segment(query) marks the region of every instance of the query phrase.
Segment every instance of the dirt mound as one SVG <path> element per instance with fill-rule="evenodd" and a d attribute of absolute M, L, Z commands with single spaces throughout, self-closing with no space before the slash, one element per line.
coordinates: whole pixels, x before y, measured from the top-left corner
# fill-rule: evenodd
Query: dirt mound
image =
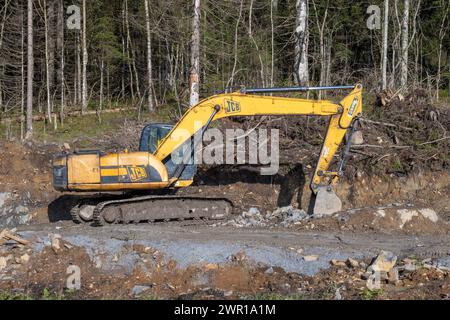
<path fill-rule="evenodd" d="M 1 142 L 0 147 L 2 151 L 0 154 L 0 227 L 10 227 L 22 224 L 28 223 L 39 214 L 45 217 L 47 204 L 55 198 L 56 194 L 53 190 L 51 183 L 51 160 L 54 153 L 58 150 L 56 146 L 38 146 L 31 144 L 27 146 L 15 143 Z"/>
<path fill-rule="evenodd" d="M 299 226 L 298 229 L 331 230 L 340 230 L 348 232 L 378 232 L 390 234 L 427 235 L 446 235 L 450 234 L 450 223 L 444 219 L 432 209 L 428 208 L 397 206 L 358 209 L 336 214 L 334 216 L 321 219 L 315 219 L 307 221 Z"/>
<path fill-rule="evenodd" d="M 41 189 L 45 189 L 51 181 L 51 161 L 53 154 L 41 146 L 38 147 L 33 145 L 27 146 L 15 143 L 4 142 L 0 142 L 0 147 L 2 151 L 0 154 L 0 191 L 33 191 L 38 185 Z"/>

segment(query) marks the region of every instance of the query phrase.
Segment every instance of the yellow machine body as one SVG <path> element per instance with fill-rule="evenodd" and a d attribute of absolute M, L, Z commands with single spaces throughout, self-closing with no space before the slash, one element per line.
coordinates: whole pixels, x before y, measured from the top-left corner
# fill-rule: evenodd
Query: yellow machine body
<path fill-rule="evenodd" d="M 56 159 L 53 164 L 54 168 L 66 168 L 67 172 L 67 190 L 80 191 L 109 191 L 130 190 L 159 189 L 167 187 L 171 182 L 168 177 L 167 171 L 164 165 L 153 155 L 147 152 L 129 152 L 105 154 L 95 151 L 84 154 L 80 154 L 74 153 L 67 156 Z"/>

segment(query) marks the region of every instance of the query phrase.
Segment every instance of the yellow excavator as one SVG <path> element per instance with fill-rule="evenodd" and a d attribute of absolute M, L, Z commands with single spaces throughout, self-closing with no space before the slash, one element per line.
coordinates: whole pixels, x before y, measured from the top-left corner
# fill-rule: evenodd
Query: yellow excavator
<path fill-rule="evenodd" d="M 362 113 L 362 84 L 352 86 L 269 88 L 242 88 L 236 91 L 225 92 L 208 97 L 189 109 L 175 125 L 156 123 L 146 125 L 141 134 L 139 151 L 107 154 L 97 150 L 82 150 L 68 154 L 58 155 L 53 162 L 53 184 L 55 189 L 62 192 L 95 192 L 99 194 L 79 201 L 71 210 L 73 220 L 78 223 L 91 223 L 95 225 L 180 220 L 215 220 L 227 218 L 233 212 L 233 204 L 225 198 L 178 196 L 174 193 L 177 189 L 187 187 L 193 183 L 197 167 L 192 160 L 196 142 L 195 134 L 202 136 L 211 123 L 222 118 L 239 116 L 294 115 L 326 116 L 330 118 L 328 127 L 311 181 L 310 186 L 315 197 L 314 214 L 319 215 L 341 211 L 341 202 L 332 189 L 343 173 L 346 156 L 350 147 L 351 136 Z M 350 92 L 339 102 L 274 96 L 278 93 L 317 90 L 349 90 Z M 334 171 L 329 170 L 330 165 L 345 136 L 346 141 L 338 169 Z M 119 196 L 110 194 L 117 191 L 122 192 Z"/>

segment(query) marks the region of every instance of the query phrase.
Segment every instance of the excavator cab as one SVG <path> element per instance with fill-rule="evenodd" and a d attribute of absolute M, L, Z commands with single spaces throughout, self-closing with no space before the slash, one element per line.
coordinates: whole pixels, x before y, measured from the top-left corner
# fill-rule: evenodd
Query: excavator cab
<path fill-rule="evenodd" d="M 173 125 L 164 123 L 153 123 L 145 126 L 142 131 L 140 140 L 139 151 L 147 151 L 153 154 L 158 147 L 160 143 L 173 127 Z"/>
<path fill-rule="evenodd" d="M 145 151 L 154 154 L 162 141 L 172 129 L 174 125 L 163 123 L 152 123 L 147 125 L 146 125 L 142 131 L 140 140 L 139 151 Z M 182 166 L 181 172 L 177 178 L 181 180 L 192 180 L 197 170 L 197 166 L 192 163 L 192 155 L 190 162 L 188 157 L 188 164 Z M 163 160 L 163 163 L 167 170 L 170 179 L 176 174 L 177 169 L 179 169 L 180 165 L 175 164 L 170 156 Z M 192 150 L 193 146 L 193 139 L 189 139 L 189 140 L 172 152 L 172 154 L 177 154 L 178 159 L 182 159 L 185 158 L 184 154 L 185 150 Z M 186 148 L 184 144 L 191 144 L 191 148 Z"/>

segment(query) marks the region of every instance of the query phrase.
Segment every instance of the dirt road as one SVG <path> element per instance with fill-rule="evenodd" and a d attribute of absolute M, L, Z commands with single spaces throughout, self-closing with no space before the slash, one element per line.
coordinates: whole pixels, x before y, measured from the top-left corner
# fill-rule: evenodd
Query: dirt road
<path fill-rule="evenodd" d="M 382 250 L 388 250 L 401 257 L 413 256 L 427 258 L 432 257 L 444 259 L 450 254 L 450 236 L 404 236 L 373 233 L 309 232 L 294 232 L 285 230 L 241 229 L 224 227 L 196 226 L 187 227 L 173 226 L 128 225 L 97 228 L 75 225 L 68 223 L 52 225 L 38 225 L 19 229 L 21 234 L 34 242 L 39 251 L 47 241 L 49 233 L 58 233 L 66 240 L 76 246 L 85 247 L 95 260 L 95 252 L 101 253 L 106 261 L 123 251 L 124 246 L 141 245 L 159 250 L 169 259 L 176 261 L 178 266 L 184 268 L 189 266 L 210 263 L 226 263 L 230 257 L 240 252 L 244 252 L 248 259 L 255 263 L 261 263 L 268 266 L 280 267 L 289 272 L 311 275 L 329 267 L 331 259 L 344 260 L 351 258 L 362 260 L 374 257 Z M 133 259 L 126 256 L 121 260 L 115 262 L 130 270 L 134 267 Z M 316 261 L 305 261 L 304 256 L 318 256 Z M 111 267 L 110 263 L 106 263 L 105 268 Z"/>

